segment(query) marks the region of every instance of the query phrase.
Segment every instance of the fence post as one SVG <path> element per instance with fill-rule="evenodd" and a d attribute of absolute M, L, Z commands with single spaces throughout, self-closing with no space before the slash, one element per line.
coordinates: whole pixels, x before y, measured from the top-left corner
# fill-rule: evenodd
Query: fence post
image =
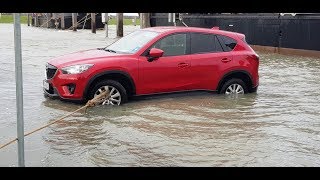
<path fill-rule="evenodd" d="M 123 13 L 117 13 L 116 18 L 117 16 L 117 37 L 123 37 Z"/>
<path fill-rule="evenodd" d="M 61 13 L 61 29 L 64 30 L 65 30 L 65 22 L 64 13 Z"/>
<path fill-rule="evenodd" d="M 77 31 L 77 13 L 72 13 L 72 21 L 73 31 Z"/>
<path fill-rule="evenodd" d="M 141 29 L 146 28 L 151 26 L 150 23 L 150 13 L 140 13 L 140 27 Z"/>
<path fill-rule="evenodd" d="M 96 33 L 96 17 L 95 13 L 91 13 L 91 27 L 92 33 Z"/>
<path fill-rule="evenodd" d="M 30 25 L 30 13 L 27 13 L 27 21 L 29 27 Z"/>

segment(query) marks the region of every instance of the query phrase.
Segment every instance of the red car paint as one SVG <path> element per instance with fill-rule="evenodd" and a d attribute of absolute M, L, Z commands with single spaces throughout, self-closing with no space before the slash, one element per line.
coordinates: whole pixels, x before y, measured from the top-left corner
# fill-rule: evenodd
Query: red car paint
<path fill-rule="evenodd" d="M 229 74 L 240 71 L 244 72 L 250 76 L 251 82 L 249 89 L 253 89 L 257 88 L 259 81 L 258 69 L 259 65 L 259 57 L 245 41 L 245 36 L 239 33 L 224 31 L 215 28 L 211 29 L 187 27 L 151 27 L 139 31 L 153 31 L 159 33 L 158 35 L 147 43 L 139 50 L 132 54 L 114 53 L 96 49 L 87 50 L 65 55 L 51 60 L 47 63 L 57 68 L 56 72 L 52 78 L 48 78 L 44 81 L 49 83 L 51 90 L 45 90 L 45 93 L 50 96 L 58 96 L 63 99 L 80 100 L 85 100 L 94 79 L 97 75 L 108 72 L 122 72 L 131 78 L 133 89 L 131 95 L 145 95 L 150 94 L 194 90 L 202 90 L 217 91 L 221 86 L 222 80 Z M 175 33 L 196 33 L 194 32 L 217 35 L 222 35 L 231 38 L 237 42 L 233 50 L 226 52 L 216 52 L 196 54 L 188 54 L 177 56 L 173 56 L 161 57 L 151 62 L 148 59 L 144 54 L 149 47 L 162 38 Z M 63 74 L 61 68 L 79 64 L 93 64 L 93 66 L 86 71 L 79 74 Z M 68 88 L 67 84 L 75 84 L 75 89 L 72 94 Z M 155 49 L 159 55 L 158 49 Z"/>

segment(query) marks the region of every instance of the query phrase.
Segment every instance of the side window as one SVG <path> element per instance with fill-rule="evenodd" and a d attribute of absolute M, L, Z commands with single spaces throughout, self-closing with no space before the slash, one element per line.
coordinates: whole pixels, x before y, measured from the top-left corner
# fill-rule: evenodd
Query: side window
<path fill-rule="evenodd" d="M 199 53 L 218 52 L 223 52 L 223 50 L 216 36 L 212 34 L 211 34 L 192 33 L 191 34 L 191 53 L 194 54 Z"/>
<path fill-rule="evenodd" d="M 221 35 L 217 35 L 217 36 L 221 43 L 223 43 L 225 46 L 226 51 L 232 51 L 235 47 L 237 43 L 237 41 L 229 37 Z"/>
<path fill-rule="evenodd" d="M 153 45 L 152 48 L 158 48 L 163 50 L 164 51 L 164 55 L 162 56 L 170 56 L 185 55 L 187 51 L 187 35 L 185 34 L 174 34 L 163 38 Z"/>

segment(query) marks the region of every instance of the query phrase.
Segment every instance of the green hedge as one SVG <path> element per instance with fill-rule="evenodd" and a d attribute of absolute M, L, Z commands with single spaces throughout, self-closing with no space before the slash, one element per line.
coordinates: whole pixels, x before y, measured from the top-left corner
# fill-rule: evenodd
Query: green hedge
<path fill-rule="evenodd" d="M 124 25 L 133 25 L 132 19 L 124 19 L 123 22 Z M 109 25 L 116 25 L 116 19 L 114 18 L 109 20 Z M 138 16 L 136 20 L 136 25 L 140 25 L 140 20 Z"/>
<path fill-rule="evenodd" d="M 13 15 L 1 15 L 0 22 L 1 23 L 13 23 Z M 132 19 L 124 19 L 123 21 L 124 25 L 133 25 Z M 27 16 L 21 16 L 21 23 L 23 24 L 27 24 Z M 109 20 L 109 25 L 116 25 L 116 19 L 114 18 Z M 140 20 L 138 16 L 136 20 L 136 25 L 140 25 Z"/>
<path fill-rule="evenodd" d="M 13 15 L 1 15 L 0 22 L 1 23 L 13 23 Z M 22 25 L 23 24 L 27 24 L 27 16 L 20 16 L 21 20 Z"/>

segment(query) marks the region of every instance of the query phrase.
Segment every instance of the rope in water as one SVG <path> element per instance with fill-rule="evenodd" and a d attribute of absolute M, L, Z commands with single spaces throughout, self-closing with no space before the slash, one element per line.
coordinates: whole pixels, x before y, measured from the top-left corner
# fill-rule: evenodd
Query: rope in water
<path fill-rule="evenodd" d="M 109 90 L 105 90 L 107 91 L 104 91 L 100 94 L 87 102 L 86 105 L 85 105 L 70 113 L 58 119 L 47 124 L 29 132 L 24 134 L 24 138 L 25 137 L 34 133 L 49 126 L 58 122 L 70 116 L 79 111 L 84 109 L 85 110 L 89 107 L 93 107 L 101 103 L 107 98 L 109 98 L 110 94 Z M 17 136 L 16 138 L 0 146 L 0 150 L 1 149 L 13 143 L 18 140 Z"/>

